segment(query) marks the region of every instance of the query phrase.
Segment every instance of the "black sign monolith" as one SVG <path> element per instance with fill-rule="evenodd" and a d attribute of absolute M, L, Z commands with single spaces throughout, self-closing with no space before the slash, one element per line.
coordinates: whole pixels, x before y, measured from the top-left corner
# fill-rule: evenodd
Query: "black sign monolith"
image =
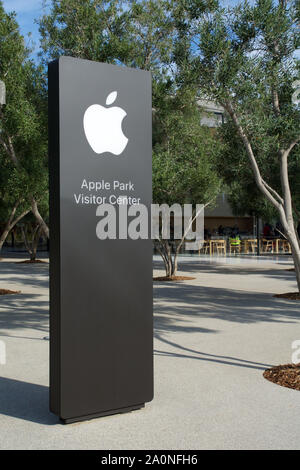
<path fill-rule="evenodd" d="M 152 239 L 131 238 L 118 236 L 119 224 L 118 213 L 121 205 L 144 204 L 149 210 L 152 196 L 151 172 L 151 73 L 133 69 L 66 57 L 49 63 L 49 156 L 50 178 L 50 409 L 66 423 L 140 408 L 153 397 L 153 336 L 152 313 Z M 105 239 L 99 235 L 99 206 L 110 203 L 116 210 L 116 236 Z"/>

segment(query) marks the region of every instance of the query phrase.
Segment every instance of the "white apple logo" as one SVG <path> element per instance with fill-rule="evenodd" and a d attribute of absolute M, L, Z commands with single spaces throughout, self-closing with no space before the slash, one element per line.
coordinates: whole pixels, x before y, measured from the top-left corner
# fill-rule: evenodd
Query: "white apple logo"
<path fill-rule="evenodd" d="M 98 154 L 109 152 L 115 155 L 120 155 L 124 150 L 127 145 L 128 140 L 123 133 L 122 128 L 122 121 L 127 114 L 121 107 L 115 107 L 107 108 L 98 104 L 90 105 L 85 112 L 83 120 L 83 126 L 87 140 L 93 151 Z M 107 106 L 111 105 L 117 97 L 117 91 L 113 91 L 107 96 L 106 103 Z"/>

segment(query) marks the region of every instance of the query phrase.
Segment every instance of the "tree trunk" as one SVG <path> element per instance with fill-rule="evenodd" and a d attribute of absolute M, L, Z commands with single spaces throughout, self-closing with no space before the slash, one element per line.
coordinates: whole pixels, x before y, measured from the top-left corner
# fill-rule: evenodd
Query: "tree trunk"
<path fill-rule="evenodd" d="M 283 228 L 287 239 L 291 245 L 298 289 L 300 293 L 300 253 L 299 240 L 294 223 L 293 214 L 293 204 L 289 181 L 288 158 L 290 153 L 296 145 L 300 143 L 299 135 L 287 148 L 279 150 L 280 160 L 280 168 L 281 186 L 283 197 L 278 192 L 268 185 L 261 175 L 260 170 L 249 139 L 241 124 L 230 99 L 221 103 L 230 115 L 236 127 L 238 133 L 241 138 L 250 161 L 257 185 L 260 190 L 278 211 Z M 274 95 L 276 99 L 274 103 L 275 110 L 280 117 L 280 109 L 277 101 L 278 95 L 275 90 Z"/>
<path fill-rule="evenodd" d="M 166 277 L 171 277 L 173 269 L 171 268 L 173 267 L 172 258 L 171 248 L 169 242 L 166 240 L 158 239 L 156 245 L 159 252 L 163 260 L 166 274 Z"/>
<path fill-rule="evenodd" d="M 32 247 L 30 255 L 30 259 L 33 261 L 34 260 L 36 260 L 37 250 L 40 237 L 42 231 L 42 227 L 40 224 L 34 232 L 32 240 Z"/>
<path fill-rule="evenodd" d="M 29 240 L 28 241 L 27 232 L 27 226 L 25 226 L 25 230 L 23 226 L 21 228 L 24 242 L 26 249 L 28 252 L 30 256 L 30 260 L 32 256 L 32 251 Z"/>
<path fill-rule="evenodd" d="M 294 263 L 296 277 L 298 289 L 299 293 L 300 291 L 300 249 L 297 236 L 294 227 L 293 227 L 286 236 L 291 246 L 293 259 Z"/>
<path fill-rule="evenodd" d="M 213 201 L 211 200 L 203 206 L 198 210 L 194 212 L 194 213 L 189 220 L 182 237 L 177 243 L 177 245 L 175 241 L 175 252 L 172 258 L 172 248 L 168 240 L 159 239 L 157 246 L 159 252 L 163 259 L 166 272 L 166 277 L 172 277 L 177 275 L 178 265 L 178 257 L 180 249 L 183 244 L 190 229 L 194 221 L 203 210 L 206 207 Z"/>
<path fill-rule="evenodd" d="M 300 294 L 300 255 L 299 250 L 298 252 L 293 254 L 294 263 L 295 267 L 296 278 L 299 292 Z M 293 251 L 293 248 L 292 249 Z"/>
<path fill-rule="evenodd" d="M 10 230 L 5 228 L 0 237 L 0 253 L 1 253 L 3 246 L 4 243 L 6 239 L 9 234 Z"/>
<path fill-rule="evenodd" d="M 177 275 L 178 265 L 178 253 L 179 253 L 176 249 L 176 251 L 173 258 L 173 265 L 172 276 L 176 276 Z"/>
<path fill-rule="evenodd" d="M 183 243 L 185 238 L 183 237 L 176 246 L 175 251 L 173 258 L 172 267 L 172 276 L 176 276 L 177 275 L 178 267 L 178 257 L 180 249 Z"/>
<path fill-rule="evenodd" d="M 174 256 L 172 253 L 172 248 L 170 242 L 167 240 L 158 239 L 157 242 L 157 248 L 163 260 L 166 274 L 166 277 L 170 278 L 176 275 L 177 273 L 177 262 L 178 252 L 177 247 Z"/>
<path fill-rule="evenodd" d="M 10 215 L 10 216 L 0 237 L 0 254 L 1 252 L 4 244 L 7 237 L 12 229 L 24 216 L 30 212 L 30 209 L 23 211 L 14 221 L 14 217 L 17 209 L 20 203 L 20 201 L 18 201 L 14 206 Z"/>
<path fill-rule="evenodd" d="M 39 240 L 41 233 L 43 229 L 42 225 L 37 225 L 34 230 L 33 232 L 31 241 L 28 240 L 27 233 L 27 225 L 24 230 L 24 227 L 21 228 L 22 230 L 24 242 L 26 248 L 30 256 L 30 260 L 32 261 L 36 260 L 36 257 Z"/>
<path fill-rule="evenodd" d="M 38 223 L 38 225 L 42 225 L 42 226 L 43 231 L 45 235 L 49 240 L 49 229 L 47 225 L 42 217 L 39 212 L 37 202 L 34 197 L 33 195 L 31 198 L 31 208 L 32 212 L 36 219 Z M 9 135 L 7 135 L 8 144 L 6 144 L 1 138 L 1 143 L 3 146 L 5 150 L 11 159 L 16 168 L 19 168 L 19 160 L 17 156 L 14 148 L 13 141 L 12 137 Z M 3 116 L 3 112 L 0 104 L 0 112 L 2 118 Z"/>
<path fill-rule="evenodd" d="M 31 201 L 32 203 L 32 212 L 35 217 L 37 221 L 38 225 L 41 225 L 43 231 L 46 237 L 49 238 L 49 229 L 47 225 L 42 217 L 39 212 L 37 202 L 33 196 Z"/>

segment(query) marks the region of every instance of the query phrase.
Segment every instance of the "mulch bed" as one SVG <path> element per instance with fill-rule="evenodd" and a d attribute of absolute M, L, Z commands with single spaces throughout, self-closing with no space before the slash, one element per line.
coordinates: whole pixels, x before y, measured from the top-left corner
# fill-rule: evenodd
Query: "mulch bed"
<path fill-rule="evenodd" d="M 274 383 L 285 387 L 290 388 L 297 390 L 300 390 L 300 363 L 296 364 L 291 363 L 291 364 L 280 365 L 271 368 L 264 371 L 263 376 L 268 380 Z"/>
<path fill-rule="evenodd" d="M 6 289 L 1 289 L 0 287 L 0 295 L 18 294 L 22 292 L 20 291 L 14 291 Z"/>
<path fill-rule="evenodd" d="M 298 292 L 290 292 L 292 293 L 275 294 L 274 297 L 287 299 L 294 300 L 300 300 L 300 293 Z"/>
<path fill-rule="evenodd" d="M 27 264 L 43 263 L 47 263 L 47 261 L 45 261 L 37 259 L 38 260 L 27 260 L 15 262 L 18 264 L 26 263 Z"/>
<path fill-rule="evenodd" d="M 168 282 L 174 281 L 178 281 L 191 280 L 195 279 L 195 277 L 185 276 L 174 276 L 170 277 L 164 276 L 159 276 L 157 277 L 153 277 L 153 280 L 156 281 L 170 281 Z"/>

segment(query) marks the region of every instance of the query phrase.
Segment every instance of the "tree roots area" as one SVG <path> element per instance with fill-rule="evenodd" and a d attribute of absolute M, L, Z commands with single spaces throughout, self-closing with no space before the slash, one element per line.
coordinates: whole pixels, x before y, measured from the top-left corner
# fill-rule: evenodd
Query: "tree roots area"
<path fill-rule="evenodd" d="M 22 292 L 20 291 L 14 291 L 6 289 L 1 289 L 0 287 L 0 295 L 18 294 Z"/>
<path fill-rule="evenodd" d="M 24 264 L 30 263 L 28 264 L 43 263 L 47 263 L 47 261 L 40 260 L 38 259 L 33 260 L 27 259 L 29 260 L 18 261 L 17 264 L 22 264 L 26 263 Z"/>
<path fill-rule="evenodd" d="M 292 300 L 300 300 L 300 293 L 298 292 L 290 292 L 292 293 L 275 294 L 274 297 L 287 299 Z"/>
<path fill-rule="evenodd" d="M 280 365 L 271 368 L 264 371 L 263 376 L 268 380 L 274 383 L 285 387 L 290 388 L 297 390 L 300 390 L 300 363 L 296 364 L 291 363 L 291 364 Z"/>
<path fill-rule="evenodd" d="M 163 276 L 153 277 L 153 281 L 179 281 L 190 280 L 194 280 L 195 278 L 196 277 L 184 276 L 179 276 L 175 275 L 173 276 Z"/>

